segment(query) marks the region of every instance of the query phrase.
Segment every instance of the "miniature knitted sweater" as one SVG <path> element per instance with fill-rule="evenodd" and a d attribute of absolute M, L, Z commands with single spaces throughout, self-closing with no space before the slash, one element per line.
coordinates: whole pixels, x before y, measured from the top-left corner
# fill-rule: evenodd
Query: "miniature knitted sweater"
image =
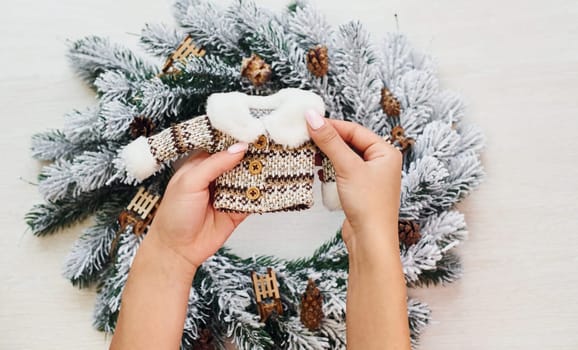
<path fill-rule="evenodd" d="M 212 94 L 207 101 L 206 114 L 184 121 L 148 138 L 140 137 L 125 147 L 120 154 L 129 176 L 141 181 L 157 172 L 161 166 L 182 156 L 192 150 L 199 149 L 211 153 L 219 152 L 240 141 L 250 143 L 243 160 L 233 169 L 223 174 L 216 180 L 213 207 L 223 211 L 258 213 L 309 209 L 313 204 L 312 188 L 314 177 L 316 154 L 321 154 L 321 164 L 323 168 L 322 191 L 324 205 L 331 210 L 341 209 L 335 181 L 335 172 L 328 158 L 324 156 L 310 139 L 305 118 L 305 111 L 314 110 L 324 116 L 325 109 L 322 99 L 312 92 L 298 89 L 283 89 L 270 96 L 254 96 L 236 92 Z"/>

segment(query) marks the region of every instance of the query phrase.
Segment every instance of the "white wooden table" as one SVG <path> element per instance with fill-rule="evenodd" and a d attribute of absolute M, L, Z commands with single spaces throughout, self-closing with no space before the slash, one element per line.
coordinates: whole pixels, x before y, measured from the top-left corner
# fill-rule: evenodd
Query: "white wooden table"
<path fill-rule="evenodd" d="M 412 293 L 432 305 L 434 321 L 422 338 L 422 349 L 578 349 L 578 137 L 578 3 L 574 1 L 453 1 L 447 0 L 421 1 L 343 1 L 317 0 L 319 6 L 335 24 L 358 17 L 376 34 L 395 30 L 394 12 L 399 16 L 400 30 L 408 35 L 414 44 L 437 57 L 442 85 L 460 91 L 470 103 L 468 119 L 484 128 L 489 141 L 484 160 L 488 175 L 481 189 L 460 206 L 467 214 L 471 238 L 459 250 L 465 265 L 465 277 L 458 283 L 443 288 L 423 289 Z M 148 1 L 126 0 L 68 0 L 46 1 L 20 0 L 0 3 L 0 106 L 3 134 L 0 143 L 4 164 L 0 182 L 2 206 L 0 213 L 0 349 L 105 349 L 109 345 L 105 335 L 94 331 L 90 324 L 95 290 L 76 290 L 61 275 L 62 262 L 81 228 L 77 227 L 47 238 L 34 238 L 26 229 L 22 215 L 40 198 L 33 184 L 40 166 L 29 157 L 29 138 L 34 132 L 62 126 L 62 113 L 94 103 L 94 96 L 68 68 L 65 55 L 66 39 L 91 34 L 107 35 L 118 41 L 134 44 L 144 22 L 171 22 L 170 3 L 165 0 Z M 277 215 L 255 216 L 236 233 L 231 244 L 240 254 L 269 253 L 289 257 L 309 254 L 320 242 L 331 236 L 340 219 L 319 210 L 303 215 Z M 282 7 L 278 0 L 259 1 L 274 8 Z M 319 232 L 318 227 L 328 227 L 327 232 Z"/>

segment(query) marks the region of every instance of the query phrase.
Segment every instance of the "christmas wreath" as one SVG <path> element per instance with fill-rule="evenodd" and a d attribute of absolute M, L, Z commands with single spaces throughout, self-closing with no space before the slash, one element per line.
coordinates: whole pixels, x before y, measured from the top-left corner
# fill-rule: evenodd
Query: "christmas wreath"
<path fill-rule="evenodd" d="M 93 324 L 100 330 L 113 333 L 120 305 L 120 299 L 130 265 L 173 170 L 167 167 L 138 186 L 119 178 L 115 165 L 119 150 L 138 136 L 148 136 L 203 112 L 207 97 L 214 92 L 241 91 L 250 94 L 269 95 L 285 87 L 312 90 L 322 97 L 330 117 L 357 122 L 382 135 L 387 135 L 404 152 L 399 230 L 401 258 L 407 284 L 411 288 L 454 282 L 461 274 L 460 261 L 452 249 L 467 237 L 464 217 L 453 206 L 478 185 L 484 172 L 479 157 L 484 142 L 481 131 L 463 122 L 464 106 L 459 95 L 439 88 L 432 59 L 412 48 L 402 34 L 390 33 L 376 46 L 360 22 L 349 22 L 335 29 L 307 2 L 297 1 L 281 13 L 272 13 L 248 1 L 236 1 L 225 9 L 203 0 L 179 0 L 174 6 L 179 29 L 157 24 L 145 25 L 139 41 L 156 59 L 143 57 L 102 37 L 89 36 L 71 44 L 69 57 L 76 72 L 98 93 L 97 105 L 67 115 L 62 129 L 38 133 L 32 140 L 33 157 L 50 163 L 44 166 L 39 177 L 39 190 L 46 201 L 33 207 L 25 218 L 35 235 L 47 235 L 93 215 L 95 224 L 82 232 L 66 261 L 65 275 L 76 287 L 99 286 Z M 198 349 L 210 343 L 220 349 L 228 338 L 240 349 L 345 349 L 345 309 L 348 254 L 338 233 L 311 256 L 290 261 L 265 255 L 244 259 L 223 248 L 200 268 L 191 291 L 181 347 Z M 260 323 L 253 286 L 260 278 L 276 278 L 278 315 Z M 408 313 L 413 345 L 431 316 L 426 304 L 409 298 Z"/>

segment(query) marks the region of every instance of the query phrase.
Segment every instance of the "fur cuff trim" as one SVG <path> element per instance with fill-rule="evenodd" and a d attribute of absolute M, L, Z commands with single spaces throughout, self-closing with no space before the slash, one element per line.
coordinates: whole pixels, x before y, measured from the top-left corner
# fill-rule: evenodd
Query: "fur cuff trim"
<path fill-rule="evenodd" d="M 139 181 L 142 181 L 157 172 L 160 168 L 160 166 L 152 154 L 147 139 L 143 136 L 141 136 L 133 141 L 122 149 L 120 156 L 124 163 L 127 173 Z"/>
<path fill-rule="evenodd" d="M 337 190 L 337 186 L 336 182 L 323 182 L 322 185 L 322 198 L 324 206 L 328 209 L 332 211 L 342 210 L 342 208 Z"/>

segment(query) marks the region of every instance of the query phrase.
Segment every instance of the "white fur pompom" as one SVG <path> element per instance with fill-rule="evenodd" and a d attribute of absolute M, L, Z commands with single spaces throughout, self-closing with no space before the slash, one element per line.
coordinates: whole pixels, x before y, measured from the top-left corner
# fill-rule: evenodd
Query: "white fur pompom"
<path fill-rule="evenodd" d="M 123 148 L 120 155 L 124 163 L 127 173 L 139 181 L 143 181 L 144 180 L 158 171 L 160 167 L 150 150 L 150 147 L 146 137 L 141 136 Z"/>
<path fill-rule="evenodd" d="M 337 182 L 323 182 L 322 185 L 322 198 L 324 206 L 328 209 L 332 211 L 342 210 L 342 208 L 339 197 L 337 189 Z"/>

